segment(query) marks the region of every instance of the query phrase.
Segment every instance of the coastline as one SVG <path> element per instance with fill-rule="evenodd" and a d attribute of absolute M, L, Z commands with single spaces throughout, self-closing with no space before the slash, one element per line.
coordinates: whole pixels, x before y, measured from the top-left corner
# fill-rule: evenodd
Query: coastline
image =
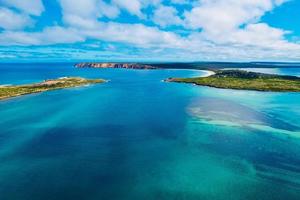
<path fill-rule="evenodd" d="M 214 71 L 208 70 L 202 70 L 200 71 L 204 71 L 206 74 L 200 77 L 207 77 L 212 76 L 216 74 Z"/>

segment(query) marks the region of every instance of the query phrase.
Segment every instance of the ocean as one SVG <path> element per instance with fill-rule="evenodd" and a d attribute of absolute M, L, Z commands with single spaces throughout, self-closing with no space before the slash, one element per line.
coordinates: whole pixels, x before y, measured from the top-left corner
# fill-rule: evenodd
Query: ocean
<path fill-rule="evenodd" d="M 266 200 L 299 200 L 300 196 L 300 93 L 286 93 L 227 90 L 184 84 L 163 82 L 170 77 L 188 77 L 205 75 L 206 71 L 173 69 L 157 70 L 94 69 L 77 69 L 70 63 L 50 63 L 34 64 L 0 64 L 0 85 L 33 83 L 47 79 L 70 76 L 78 76 L 86 78 L 102 78 L 110 81 L 108 83 L 39 93 L 0 101 L 0 200 L 56 200 L 77 199 L 98 200 L 112 199 L 131 200 L 135 199 L 152 200 L 168 199 L 235 200 L 253 199 Z M 300 68 L 252 69 L 248 70 L 300 76 Z"/>

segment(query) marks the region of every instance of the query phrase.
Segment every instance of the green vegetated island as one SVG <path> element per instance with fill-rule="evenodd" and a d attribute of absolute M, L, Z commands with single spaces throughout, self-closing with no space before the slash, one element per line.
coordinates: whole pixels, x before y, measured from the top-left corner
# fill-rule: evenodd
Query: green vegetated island
<path fill-rule="evenodd" d="M 24 85 L 4 86 L 0 86 L 0 100 L 6 99 L 9 98 L 28 94 L 37 93 L 53 90 L 76 87 L 91 84 L 105 83 L 105 80 L 99 79 L 87 79 L 79 77 L 65 77 L 63 78 L 54 79 L 50 80 L 46 80 L 40 83 L 28 84 Z"/>
<path fill-rule="evenodd" d="M 269 74 L 259 73 L 255 72 L 251 72 L 240 70 L 211 70 L 215 73 L 213 75 L 206 77 L 184 78 L 170 78 L 165 81 L 169 82 L 190 83 L 198 85 L 207 86 L 218 88 L 228 89 L 249 90 L 263 91 L 284 92 L 300 92 L 300 77 Z"/>

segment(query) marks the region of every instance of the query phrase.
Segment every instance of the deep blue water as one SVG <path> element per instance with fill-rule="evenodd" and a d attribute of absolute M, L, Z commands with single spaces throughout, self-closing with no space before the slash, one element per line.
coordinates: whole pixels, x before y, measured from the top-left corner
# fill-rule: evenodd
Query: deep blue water
<path fill-rule="evenodd" d="M 0 200 L 35 200 L 86 199 L 90 200 L 109 199 L 163 199 L 240 200 L 249 199 L 272 200 L 299 200 L 300 193 L 300 93 L 269 93 L 250 91 L 239 91 L 219 89 L 182 84 L 161 82 L 168 77 L 187 77 L 204 75 L 203 71 L 183 70 L 159 70 L 147 71 L 116 69 L 76 69 L 70 64 L 1 64 L 0 69 L 0 84 L 19 84 L 37 82 L 47 79 L 68 76 L 79 76 L 87 78 L 103 78 L 111 81 L 104 84 L 41 93 L 0 101 Z M 278 73 L 300 75 L 299 69 L 272 69 Z"/>

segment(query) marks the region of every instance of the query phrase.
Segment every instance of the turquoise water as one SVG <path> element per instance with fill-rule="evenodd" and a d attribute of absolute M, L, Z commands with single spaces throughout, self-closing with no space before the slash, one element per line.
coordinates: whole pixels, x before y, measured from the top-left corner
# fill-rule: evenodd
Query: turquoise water
<path fill-rule="evenodd" d="M 71 64 L 1 64 L 0 69 L 0 84 L 16 84 L 37 82 L 46 79 L 67 76 L 80 76 L 88 78 L 103 78 L 111 81 L 104 84 L 48 92 L 20 97 L 0 102 L 0 200 L 10 200 L 87 199 L 91 200 L 108 199 L 163 199 L 240 200 L 249 199 L 272 200 L 299 200 L 300 193 L 300 93 L 266 93 L 251 91 L 238 91 L 218 89 L 182 84 L 161 82 L 167 77 L 183 77 L 204 75 L 203 71 L 183 70 L 162 70 L 146 71 L 115 69 L 74 69 Z M 293 69 L 283 71 L 291 74 L 300 72 Z"/>

